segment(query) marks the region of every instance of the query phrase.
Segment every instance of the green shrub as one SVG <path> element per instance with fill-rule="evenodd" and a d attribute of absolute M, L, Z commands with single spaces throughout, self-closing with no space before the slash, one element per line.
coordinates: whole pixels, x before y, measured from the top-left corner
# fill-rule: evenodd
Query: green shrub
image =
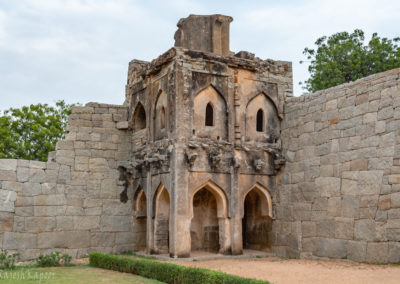
<path fill-rule="evenodd" d="M 61 254 L 61 252 L 55 251 L 57 252 L 53 252 L 49 255 L 42 255 L 41 253 L 39 257 L 35 259 L 37 265 L 41 267 L 45 267 L 60 266 L 69 265 L 72 259 L 72 257 L 67 254 Z"/>
<path fill-rule="evenodd" d="M 1 253 L 0 254 L 0 269 L 13 269 L 15 268 L 15 264 L 18 260 L 19 259 L 19 255 L 18 253 L 14 254 L 8 254 L 8 252 L 6 250 Z"/>
<path fill-rule="evenodd" d="M 210 284 L 214 283 L 235 284 L 265 284 L 270 282 L 240 277 L 220 272 L 204 269 L 180 266 L 179 265 L 146 259 L 134 258 L 130 258 L 122 256 L 99 253 L 90 253 L 89 257 L 90 265 L 101 268 L 136 274 L 144 277 L 158 280 L 167 283 L 179 283 Z"/>

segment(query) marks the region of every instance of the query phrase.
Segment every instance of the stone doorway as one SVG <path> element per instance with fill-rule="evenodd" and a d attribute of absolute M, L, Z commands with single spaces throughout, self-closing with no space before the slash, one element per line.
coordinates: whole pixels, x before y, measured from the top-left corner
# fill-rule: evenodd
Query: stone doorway
<path fill-rule="evenodd" d="M 271 203 L 271 199 L 268 191 L 260 186 L 253 186 L 247 193 L 244 198 L 243 207 L 242 232 L 243 249 L 248 249 L 266 251 L 270 251 L 271 247 L 272 216 Z"/>
<path fill-rule="evenodd" d="M 154 248 L 156 253 L 160 254 L 164 254 L 169 253 L 169 231 L 170 209 L 170 197 L 168 192 L 166 188 L 162 185 L 160 185 L 157 191 L 155 198 L 155 207 L 154 230 Z"/>
<path fill-rule="evenodd" d="M 204 251 L 216 253 L 220 250 L 219 239 L 219 224 L 217 214 L 217 203 L 216 199 L 212 193 L 204 187 L 195 194 L 193 198 L 193 218 L 191 222 L 191 247 L 192 251 Z"/>

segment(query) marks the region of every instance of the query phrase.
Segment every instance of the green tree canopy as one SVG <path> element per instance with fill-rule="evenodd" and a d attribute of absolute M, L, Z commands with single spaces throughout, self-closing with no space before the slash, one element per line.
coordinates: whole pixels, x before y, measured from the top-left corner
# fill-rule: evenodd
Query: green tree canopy
<path fill-rule="evenodd" d="M 55 150 L 56 142 L 65 137 L 66 126 L 71 109 L 74 104 L 70 105 L 61 100 L 56 102 L 55 107 L 44 104 L 38 104 L 5 110 L 0 118 L 0 158 L 8 158 L 47 161 L 48 152 Z"/>
<path fill-rule="evenodd" d="M 397 44 L 400 40 L 400 38 L 388 39 L 384 37 L 380 38 L 375 32 L 368 44 L 364 44 L 364 31 L 357 29 L 353 33 L 341 32 L 332 35 L 328 37 L 324 36 L 319 38 L 315 43 L 318 49 L 311 49 L 306 47 L 303 52 L 310 64 L 308 68 L 311 77 L 303 83 L 303 88 L 311 92 L 324 89 L 344 83 L 356 80 L 363 77 L 395 68 L 400 67 L 400 48 Z M 300 63 L 305 63 L 301 60 Z"/>

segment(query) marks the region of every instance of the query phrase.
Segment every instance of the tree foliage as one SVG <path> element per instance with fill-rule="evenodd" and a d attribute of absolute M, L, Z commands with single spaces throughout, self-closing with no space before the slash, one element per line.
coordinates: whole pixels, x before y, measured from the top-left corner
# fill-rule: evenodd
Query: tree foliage
<path fill-rule="evenodd" d="M 0 158 L 8 158 L 47 161 L 48 152 L 55 150 L 55 146 L 57 141 L 64 138 L 69 115 L 74 104 L 69 105 L 62 100 L 56 102 L 55 107 L 44 104 L 38 104 L 5 110 L 0 118 Z"/>
<path fill-rule="evenodd" d="M 353 33 L 341 32 L 332 35 L 328 37 L 324 36 L 319 38 L 315 43 L 318 49 L 311 49 L 306 47 L 303 52 L 310 64 L 308 68 L 311 77 L 303 83 L 303 88 L 311 92 L 324 89 L 344 83 L 356 80 L 363 77 L 395 68 L 400 67 L 400 48 L 397 44 L 400 40 L 400 38 L 388 39 L 384 37 L 380 38 L 375 32 L 368 44 L 364 44 L 364 31 L 357 29 Z M 301 60 L 300 63 L 305 63 Z"/>

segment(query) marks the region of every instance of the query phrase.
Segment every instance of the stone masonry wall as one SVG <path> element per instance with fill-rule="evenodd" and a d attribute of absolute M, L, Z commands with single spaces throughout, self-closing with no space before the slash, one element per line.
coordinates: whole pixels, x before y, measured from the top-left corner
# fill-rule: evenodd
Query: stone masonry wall
<path fill-rule="evenodd" d="M 288 99 L 285 105 L 285 116 L 282 126 L 282 142 L 287 162 L 282 174 L 274 224 L 276 252 L 280 255 L 299 257 L 314 257 L 345 258 L 356 261 L 391 263 L 400 262 L 400 77 L 400 68 L 389 71 L 364 78 L 352 83 L 342 85 L 312 94 L 305 95 Z"/>
<path fill-rule="evenodd" d="M 32 259 L 43 253 L 57 250 L 65 252 L 75 257 L 85 256 L 91 251 L 115 252 L 134 249 L 137 241 L 132 220 L 132 197 L 125 203 L 120 202 L 120 194 L 124 189 L 124 181 L 119 180 L 118 166 L 127 162 L 131 148 L 130 137 L 125 130 L 118 130 L 127 128 L 127 108 L 122 106 L 106 105 L 90 103 L 83 107 L 74 108 L 70 117 L 66 139 L 58 142 L 56 152 L 50 153 L 48 162 L 17 160 L 0 160 L 0 249 L 19 252 L 22 259 Z"/>

